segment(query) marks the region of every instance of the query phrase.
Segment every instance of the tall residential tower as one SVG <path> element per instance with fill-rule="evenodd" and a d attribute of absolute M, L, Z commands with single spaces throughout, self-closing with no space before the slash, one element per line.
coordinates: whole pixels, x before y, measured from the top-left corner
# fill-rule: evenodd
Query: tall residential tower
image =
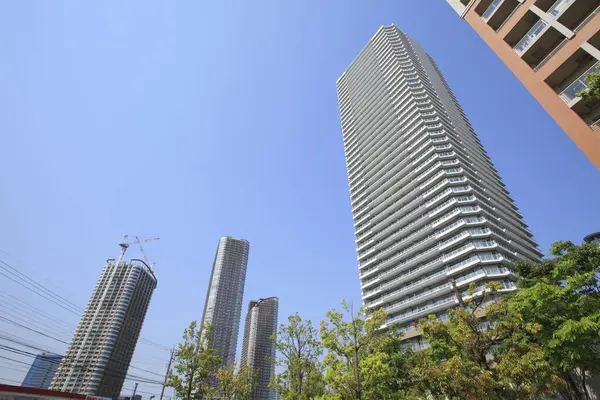
<path fill-rule="evenodd" d="M 248 259 L 250 246 L 248 240 L 241 240 L 228 237 L 222 237 L 219 242 L 211 273 L 202 321 L 202 328 L 208 324 L 212 325 L 212 334 L 211 345 L 217 352 L 221 359 L 223 365 L 232 365 L 235 360 L 237 342 Z"/>
<path fill-rule="evenodd" d="M 101 397 L 117 398 L 122 388 L 139 336 L 152 295 L 157 284 L 157 280 L 147 264 L 141 260 L 132 259 L 131 261 L 118 263 L 114 260 L 108 260 L 76 330 L 70 345 L 52 384 L 52 389 Z"/>
<path fill-rule="evenodd" d="M 515 274 L 506 263 L 519 259 L 539 259 L 537 246 L 497 172 L 434 61 L 418 44 L 394 26 L 381 27 L 337 82 L 338 94 L 356 238 L 362 294 L 365 306 L 385 309 L 388 315 L 386 325 L 398 324 L 408 338 L 418 335 L 413 323 L 430 313 L 444 320 L 449 309 L 459 304 L 459 297 L 466 298 L 469 284 L 475 282 L 479 290 L 489 280 L 501 281 L 505 291 L 515 290 Z"/>
<path fill-rule="evenodd" d="M 253 400 L 274 400 L 276 397 L 276 389 L 269 389 L 269 383 L 275 369 L 274 359 L 275 355 L 275 346 L 272 337 L 277 332 L 278 314 L 278 297 L 270 297 L 250 302 L 246 318 L 241 362 L 241 366 L 247 367 L 250 372 L 255 375 L 256 381 L 253 396 Z"/>

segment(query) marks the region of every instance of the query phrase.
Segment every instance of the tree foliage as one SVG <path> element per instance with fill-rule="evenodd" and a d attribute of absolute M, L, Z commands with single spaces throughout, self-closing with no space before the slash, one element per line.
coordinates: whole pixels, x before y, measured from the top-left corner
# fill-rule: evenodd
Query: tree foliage
<path fill-rule="evenodd" d="M 212 329 L 209 325 L 205 327 L 205 333 L 201 335 L 201 329 L 197 325 L 195 320 L 184 330 L 183 342 L 179 344 L 174 359 L 174 371 L 167 378 L 167 386 L 174 388 L 178 397 L 188 400 L 200 400 L 211 397 L 214 391 L 214 379 L 217 367 L 220 363 L 220 358 L 213 349 L 209 348 L 206 344 L 207 340 L 211 335 Z"/>
<path fill-rule="evenodd" d="M 521 289 L 509 302 L 509 312 L 522 318 L 524 323 L 538 327 L 536 334 L 531 336 L 530 340 L 542 348 L 544 354 L 553 366 L 559 370 L 563 378 L 568 384 L 563 396 L 572 399 L 586 399 L 590 397 L 585 388 L 586 379 L 591 375 L 600 373 L 600 283 L 598 279 L 600 271 L 600 247 L 596 242 L 579 246 L 569 242 L 556 242 L 549 253 L 554 257 L 540 262 L 523 262 L 515 264 L 522 279 Z"/>
<path fill-rule="evenodd" d="M 239 400 L 252 400 L 252 396 L 255 388 L 256 378 L 254 374 L 242 365 L 236 373 L 236 364 L 231 365 L 220 368 L 216 373 L 216 378 L 219 383 L 219 399 L 228 400 L 234 399 Z"/>
<path fill-rule="evenodd" d="M 491 282 L 482 293 L 476 293 L 474 284 L 470 289 L 471 299 L 466 301 L 467 307 L 460 307 L 449 312 L 450 318 L 448 322 L 442 322 L 431 316 L 422 322 L 423 335 L 431 347 L 417 355 L 414 376 L 421 394 L 436 399 L 455 399 L 474 400 L 478 399 L 503 400 L 536 400 L 542 397 L 556 395 L 565 384 L 546 358 L 540 346 L 529 342 L 529 337 L 538 326 L 524 324 L 520 317 L 509 313 L 509 304 L 504 300 L 488 306 L 483 314 L 481 307 L 491 298 L 496 298 L 499 283 Z"/>
<path fill-rule="evenodd" d="M 577 97 L 578 96 L 582 97 L 587 100 L 600 100 L 600 71 L 590 73 L 585 76 L 585 80 L 588 88 L 577 93 Z"/>
<path fill-rule="evenodd" d="M 577 246 L 570 242 L 558 242 L 553 245 L 550 258 L 537 262 L 527 261 L 514 264 L 520 276 L 518 292 L 501 296 L 502 285 L 491 281 L 482 290 L 473 284 L 463 305 L 449 312 L 449 320 L 442 322 L 431 315 L 420 322 L 420 330 L 430 347 L 414 353 L 393 326 L 387 326 L 385 310 L 359 310 L 355 315 L 351 307 L 343 301 L 341 311 L 331 309 L 321 323 L 319 331 L 297 314 L 292 315 L 273 337 L 278 357 L 274 361 L 280 367 L 269 384 L 287 400 L 481 400 L 534 400 L 556 396 L 560 392 L 566 400 L 591 400 L 585 381 L 600 372 L 600 247 L 596 243 Z M 174 373 L 168 376 L 167 385 L 175 388 L 178 397 L 187 400 L 200 400 L 217 396 L 224 399 L 251 400 L 256 378 L 244 368 L 227 367 L 216 370 L 221 360 L 209 346 L 212 329 L 207 326 L 203 335 L 193 321 L 187 329 L 175 355 Z"/>
<path fill-rule="evenodd" d="M 328 352 L 324 359 L 325 373 L 324 378 L 329 391 L 324 398 L 351 400 L 372 399 L 405 399 L 409 396 L 404 392 L 403 379 L 407 379 L 408 375 L 407 360 L 410 354 L 400 346 L 400 338 L 393 329 L 386 331 L 379 328 L 385 323 L 386 315 L 382 309 L 372 312 L 365 319 L 365 310 L 361 308 L 355 316 L 350 306 L 343 301 L 342 306 L 342 312 L 334 310 L 327 312 L 325 321 L 321 322 L 321 337 L 323 345 Z M 350 315 L 349 321 L 344 318 L 345 313 Z"/>
<path fill-rule="evenodd" d="M 322 366 L 319 359 L 322 354 L 323 350 L 318 338 L 318 333 L 309 320 L 303 320 L 297 313 L 288 317 L 288 325 L 281 324 L 278 333 L 271 338 L 275 341 L 275 347 L 279 356 L 275 361 L 277 365 L 283 368 L 283 372 L 274 375 L 270 385 L 273 388 L 277 389 L 285 400 L 307 400 L 323 395 L 324 387 L 322 376 Z"/>

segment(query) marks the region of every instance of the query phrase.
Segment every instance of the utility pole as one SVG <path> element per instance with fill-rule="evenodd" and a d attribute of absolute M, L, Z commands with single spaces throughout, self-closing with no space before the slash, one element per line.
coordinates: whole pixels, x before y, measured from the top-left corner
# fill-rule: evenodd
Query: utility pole
<path fill-rule="evenodd" d="M 171 372 L 171 365 L 173 361 L 175 352 L 174 349 L 175 351 L 174 347 L 171 351 L 171 355 L 168 363 L 167 370 L 165 376 L 164 382 L 163 383 L 161 392 L 160 396 L 160 400 L 163 400 L 163 397 L 167 381 L 167 379 Z"/>
<path fill-rule="evenodd" d="M 137 392 L 138 383 L 135 383 L 135 386 L 133 391 L 132 400 L 135 400 L 136 390 Z"/>

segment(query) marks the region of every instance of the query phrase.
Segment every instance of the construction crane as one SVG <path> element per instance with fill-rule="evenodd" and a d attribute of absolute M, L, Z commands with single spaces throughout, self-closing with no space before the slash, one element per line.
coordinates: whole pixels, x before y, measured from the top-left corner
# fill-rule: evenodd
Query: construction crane
<path fill-rule="evenodd" d="M 125 235 L 123 239 L 122 243 L 120 243 L 121 251 L 116 265 L 118 265 L 123 259 L 126 252 L 130 245 L 135 245 L 135 244 L 139 245 L 141 252 L 145 262 L 152 273 L 153 273 L 152 269 L 155 264 L 151 264 L 146 256 L 143 248 L 142 243 L 145 243 L 153 241 L 160 240 L 160 238 L 155 238 L 141 239 L 136 236 L 134 241 L 130 242 L 128 236 L 129 235 Z"/>

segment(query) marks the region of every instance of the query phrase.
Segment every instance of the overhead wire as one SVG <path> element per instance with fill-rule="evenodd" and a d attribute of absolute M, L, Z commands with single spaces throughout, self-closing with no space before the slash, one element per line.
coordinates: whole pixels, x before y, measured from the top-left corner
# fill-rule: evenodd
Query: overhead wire
<path fill-rule="evenodd" d="M 70 301 L 59 295 L 54 292 L 38 282 L 24 274 L 9 264 L 2 260 L 0 260 L 0 268 L 7 269 L 1 266 L 3 265 L 8 268 L 12 271 L 13 275 L 18 275 L 22 277 L 27 282 L 31 285 L 38 288 L 50 296 L 55 298 L 58 300 L 63 302 L 77 310 L 83 311 L 83 309 Z"/>
<path fill-rule="evenodd" d="M 10 346 L 0 345 L 0 350 L 7 351 L 16 354 L 28 357 L 36 358 L 38 355 L 33 353 L 18 349 Z M 143 377 L 137 375 L 125 374 L 126 378 L 130 378 L 135 380 L 137 382 L 142 382 L 148 384 L 163 385 L 162 381 L 153 380 Z M 121 377 L 121 374 L 117 371 L 110 369 L 104 369 L 103 372 L 104 374 L 115 377 Z M 84 371 L 89 371 L 94 368 L 86 367 L 73 368 L 76 369 L 80 369 Z M 60 364 L 60 360 L 46 360 L 52 364 Z"/>
<path fill-rule="evenodd" d="M 13 319 L 0 316 L 0 319 L 18 327 L 67 345 L 70 343 L 55 336 L 71 336 L 70 332 L 66 335 L 63 329 L 74 330 L 73 324 L 66 321 L 23 301 L 7 292 L 0 291 L 0 296 L 12 303 L 13 309 L 10 310 L 15 314 L 9 314 Z M 80 317 L 83 309 L 21 272 L 4 261 L 0 259 L 0 274 L 20 286 L 67 311 Z M 125 381 L 131 380 L 145 384 L 162 386 L 164 382 L 154 381 L 149 378 L 137 375 L 126 374 Z M 169 347 L 140 336 L 138 342 L 166 351 L 170 351 Z M 129 364 L 130 368 L 154 375 L 162 378 L 165 375 Z M 19 345 L 50 353 L 59 354 L 54 350 L 42 349 L 20 341 Z M 18 315 L 33 319 L 33 315 L 37 316 L 36 321 L 28 321 L 29 326 L 17 321 L 24 321 Z M 16 352 L 18 354 L 30 357 L 36 357 L 32 353 L 26 354 L 22 352 Z M 152 360 L 159 360 L 155 358 L 141 355 L 140 357 Z M 113 374 L 114 370 L 106 370 L 107 375 Z M 14 360 L 28 367 L 30 364 Z M 15 340 L 3 336 L 2 340 Z M 48 321 L 43 320 L 40 316 L 45 317 Z M 7 351 L 6 347 L 0 349 Z M 0 357 L 4 360 L 8 357 Z M 30 324 L 35 324 L 33 328 Z M 138 355 L 133 357 L 137 359 Z"/>
<path fill-rule="evenodd" d="M 3 298 L 4 302 L 10 303 L 14 306 L 22 310 L 26 310 L 35 314 L 42 318 L 44 318 L 58 326 L 61 326 L 67 329 L 72 330 L 76 327 L 76 323 L 70 323 L 59 318 L 51 314 L 46 311 L 25 302 L 17 297 L 6 292 L 0 289 L 0 298 Z"/>
<path fill-rule="evenodd" d="M 36 294 L 48 300 L 62 308 L 79 316 L 82 314 L 84 309 L 65 299 L 51 290 L 40 284 L 38 282 L 19 271 L 3 260 L 0 260 L 0 264 L 7 266 L 10 270 L 0 265 L 1 268 L 9 272 L 13 270 L 12 275 L 17 277 L 21 276 L 20 280 L 27 282 L 32 282 L 42 288 L 47 292 L 55 296 L 54 298 L 63 299 L 63 305 L 49 298 L 42 293 L 31 288 L 5 274 L 0 271 L 0 274 L 8 278 L 14 282 L 26 288 Z M 170 347 L 158 343 L 146 338 L 140 337 L 139 341 L 148 345 L 151 345 L 166 351 L 170 351 Z"/>
<path fill-rule="evenodd" d="M 63 356 L 62 354 L 34 345 L 29 344 L 25 341 L 12 338 L 4 336 L 0 332 L 0 339 L 7 341 L 26 347 L 46 353 Z M 158 376 L 162 378 L 164 375 L 146 369 L 131 365 L 128 367 Z"/>
<path fill-rule="evenodd" d="M 8 275 L 1 271 L 0 270 L 0 275 L 4 276 L 10 280 L 27 289 L 34 293 L 59 306 L 74 314 L 78 315 L 80 312 L 67 307 L 61 304 L 53 299 L 46 296 L 41 293 L 40 293 L 28 286 Z M 7 270 L 3 268 L 4 270 L 8 272 Z M 1 264 L 0 268 L 2 268 Z"/>
<path fill-rule="evenodd" d="M 71 334 L 65 331 L 56 329 L 56 328 L 45 324 L 32 318 L 28 315 L 19 310 L 15 309 L 9 309 L 1 308 L 2 314 L 3 314 L 16 320 L 19 322 L 27 324 L 34 328 L 50 334 L 61 336 L 70 336 Z M 0 307 L 5 307 L 5 306 L 0 304 Z"/>

